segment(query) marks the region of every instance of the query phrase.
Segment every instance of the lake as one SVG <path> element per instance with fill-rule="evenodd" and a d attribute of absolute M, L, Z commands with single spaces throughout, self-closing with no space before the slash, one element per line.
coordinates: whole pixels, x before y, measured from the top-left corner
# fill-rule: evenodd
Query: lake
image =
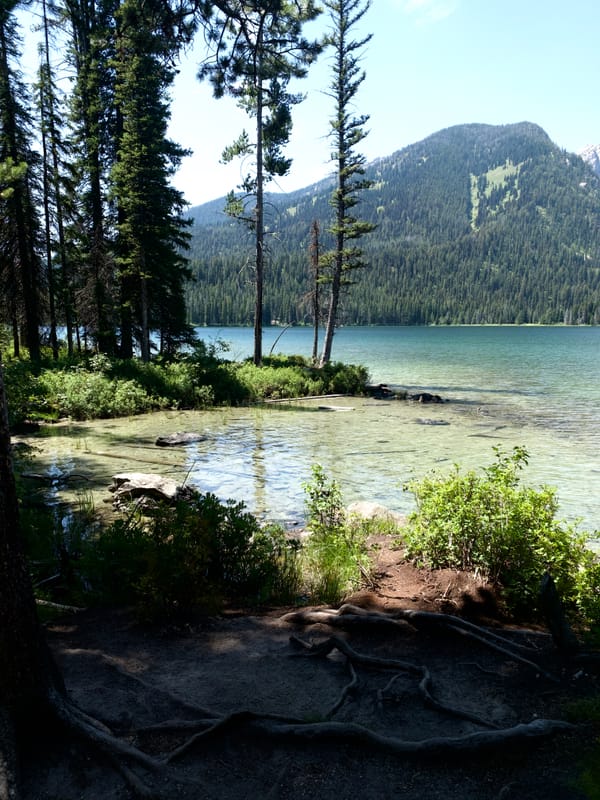
<path fill-rule="evenodd" d="M 303 482 L 310 480 L 312 464 L 318 463 L 339 482 L 346 502 L 361 499 L 375 500 L 406 514 L 414 507 L 412 495 L 402 489 L 405 483 L 432 470 L 448 471 L 455 462 L 473 469 L 491 463 L 496 444 L 508 451 L 518 444 L 527 447 L 531 460 L 523 478 L 530 485 L 549 484 L 557 488 L 561 516 L 569 520 L 581 519 L 581 527 L 591 531 L 600 528 L 600 327 L 480 327 L 384 327 L 339 329 L 334 338 L 333 359 L 368 366 L 372 381 L 408 390 L 438 393 L 447 401 L 440 405 L 367 398 L 342 398 L 330 402 L 347 410 L 334 412 L 318 410 L 323 401 L 301 401 L 286 407 L 214 409 L 202 412 L 170 411 L 123 420 L 105 420 L 47 428 L 35 441 L 47 466 L 62 487 L 69 474 L 80 475 L 93 488 L 97 501 L 106 500 L 111 475 L 120 471 L 160 471 L 220 496 L 240 500 L 263 518 L 297 523 L 303 517 Z M 311 355 L 311 328 L 265 328 L 262 352 Z M 227 357 L 236 360 L 250 356 L 253 348 L 251 328 L 199 328 L 197 333 L 209 343 L 229 342 Z M 167 451 L 155 447 L 156 436 L 183 430 L 204 433 L 206 441 Z"/>

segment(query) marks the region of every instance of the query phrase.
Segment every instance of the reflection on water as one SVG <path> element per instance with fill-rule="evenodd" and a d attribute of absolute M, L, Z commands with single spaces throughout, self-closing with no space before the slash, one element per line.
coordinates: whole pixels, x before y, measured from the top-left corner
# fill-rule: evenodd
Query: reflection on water
<path fill-rule="evenodd" d="M 558 487 L 562 515 L 572 518 L 583 517 L 587 528 L 595 528 L 600 494 L 600 477 L 595 452 L 582 446 L 571 447 L 569 441 L 531 423 L 509 408 L 458 403 L 428 406 L 412 402 L 349 398 L 336 400 L 336 405 L 352 407 L 347 413 L 318 411 L 318 401 L 301 401 L 288 408 L 277 405 L 262 409 L 219 409 L 200 412 L 163 412 L 124 420 L 98 421 L 53 428 L 51 434 L 30 439 L 40 450 L 40 460 L 62 475 L 70 472 L 82 479 L 63 484 L 64 496 L 78 485 L 91 489 L 98 505 L 111 498 L 108 489 L 113 474 L 125 471 L 159 472 L 225 499 L 243 500 L 250 509 L 264 518 L 295 522 L 302 518 L 304 499 L 302 483 L 311 479 L 311 466 L 317 462 L 340 483 L 346 502 L 361 499 L 375 500 L 405 514 L 413 508 L 412 496 L 401 489 L 407 480 L 424 475 L 433 468 L 449 470 L 455 462 L 467 468 L 488 464 L 493 458 L 492 446 L 500 445 L 507 450 L 518 444 L 527 447 L 532 458 L 524 479 L 533 484 L 547 483 Z M 208 439 L 179 448 L 159 448 L 154 444 L 157 437 L 177 431 L 192 431 L 204 434 Z"/>
<path fill-rule="evenodd" d="M 287 408 L 277 404 L 264 409 L 216 409 L 203 412 L 170 411 L 124 420 L 107 420 L 47 428 L 42 436 L 31 437 L 47 467 L 82 477 L 60 484 L 64 496 L 78 485 L 93 491 L 97 505 L 111 498 L 108 489 L 113 474 L 123 471 L 160 472 L 226 498 L 242 500 L 261 517 L 295 521 L 302 518 L 304 499 L 302 483 L 311 479 L 311 466 L 317 462 L 340 483 L 346 502 L 370 498 L 406 514 L 413 507 L 413 498 L 401 489 L 406 482 L 435 468 L 449 470 L 455 462 L 469 468 L 488 464 L 493 458 L 492 446 L 500 445 L 506 450 L 523 444 L 532 456 L 524 479 L 535 485 L 545 483 L 557 487 L 561 514 L 571 519 L 582 518 L 584 527 L 592 531 L 600 526 L 600 329 L 596 328 L 388 328 L 342 329 L 335 334 L 334 358 L 367 366 L 374 382 L 441 395 L 450 401 L 440 405 L 367 399 L 336 399 L 334 403 L 354 409 L 343 413 L 318 411 L 319 401 L 301 401 Z M 252 352 L 251 329 L 200 329 L 206 341 L 231 340 L 230 358 L 244 358 Z M 276 352 L 310 354 L 312 343 L 311 329 L 290 329 L 277 341 Z M 208 440 L 177 448 L 157 448 L 155 438 L 178 431 L 195 431 L 206 435 Z M 265 330 L 265 353 L 282 329 Z"/>

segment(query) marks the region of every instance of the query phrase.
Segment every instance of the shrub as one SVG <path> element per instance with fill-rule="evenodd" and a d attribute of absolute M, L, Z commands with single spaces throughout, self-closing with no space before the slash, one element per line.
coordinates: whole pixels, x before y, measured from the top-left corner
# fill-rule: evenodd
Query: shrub
<path fill-rule="evenodd" d="M 22 360 L 7 358 L 4 364 L 4 379 L 8 405 L 9 426 L 13 428 L 29 419 L 42 419 L 49 416 L 49 411 L 43 397 L 43 393 L 38 381 L 31 369 L 31 364 Z"/>
<path fill-rule="evenodd" d="M 363 393 L 368 379 L 368 372 L 364 367 L 337 363 L 330 363 L 321 368 L 314 367 L 306 358 L 296 355 L 290 356 L 275 356 L 264 358 L 261 368 L 248 361 L 234 366 L 235 375 L 237 379 L 246 389 L 248 397 L 253 400 L 276 399 L 333 393 L 358 394 Z"/>
<path fill-rule="evenodd" d="M 309 588 L 314 599 L 329 603 L 335 603 L 359 586 L 369 565 L 365 529 L 355 521 L 349 521 L 343 508 L 341 492 L 336 481 L 329 481 L 320 465 L 314 465 L 312 469 L 312 481 L 303 485 L 306 495 L 306 506 L 310 535 L 306 542 L 303 554 L 308 573 Z"/>
<path fill-rule="evenodd" d="M 528 453 L 523 447 L 515 447 L 509 455 L 497 447 L 495 461 L 480 474 L 470 471 L 463 474 L 457 464 L 447 476 L 433 474 L 419 481 L 411 481 L 406 487 L 415 495 L 417 510 L 410 516 L 404 536 L 408 554 L 434 568 L 446 567 L 480 571 L 487 579 L 502 586 L 510 608 L 514 611 L 535 609 L 541 576 L 546 572 L 551 572 L 561 597 L 572 608 L 577 608 L 587 615 L 594 611 L 590 599 L 595 597 L 597 607 L 600 588 L 600 569 L 586 545 L 586 535 L 577 532 L 575 526 L 563 524 L 556 519 L 557 505 L 555 491 L 545 485 L 537 489 L 519 485 L 519 473 L 528 462 Z"/>
<path fill-rule="evenodd" d="M 109 527 L 88 546 L 83 566 L 93 595 L 100 601 L 119 604 L 135 603 L 142 618 L 152 620 L 186 616 L 196 610 L 214 613 L 225 598 L 260 604 L 270 599 L 289 600 L 298 593 L 299 577 L 295 548 L 279 528 L 261 529 L 255 517 L 245 511 L 243 503 L 221 502 L 213 494 L 201 494 L 190 490 L 187 497 L 170 506 L 160 506 L 150 518 L 132 517 L 129 521 L 119 520 Z"/>
<path fill-rule="evenodd" d="M 124 416 L 142 413 L 158 406 L 144 389 L 131 380 L 114 380 L 100 372 L 90 372 L 79 366 L 67 371 L 58 371 L 44 370 L 40 376 L 39 381 L 47 398 L 48 406 L 52 408 L 57 416 L 69 416 L 77 420 L 83 420 L 95 418 Z"/>

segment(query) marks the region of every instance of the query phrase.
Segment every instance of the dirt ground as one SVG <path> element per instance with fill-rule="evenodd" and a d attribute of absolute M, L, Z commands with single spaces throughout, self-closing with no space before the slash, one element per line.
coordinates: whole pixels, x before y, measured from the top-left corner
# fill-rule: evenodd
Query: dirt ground
<path fill-rule="evenodd" d="M 377 584 L 350 599 L 354 605 L 389 614 L 400 608 L 441 612 L 471 618 L 514 641 L 533 647 L 539 670 L 462 634 L 438 629 L 424 630 L 402 621 L 393 628 L 367 625 L 345 630 L 320 622 L 308 626 L 282 618 L 289 609 L 237 610 L 186 627 L 156 630 L 139 625 L 128 611 L 83 611 L 47 625 L 48 639 L 65 678 L 70 697 L 83 709 L 110 727 L 121 738 L 160 759 L 184 743 L 195 729 L 149 728 L 167 720 L 187 720 L 190 726 L 202 718 L 201 730 L 214 729 L 157 772 L 127 763 L 151 790 L 149 796 L 214 800 L 376 800 L 451 800 L 576 800 L 584 797 L 575 784 L 584 756 L 599 732 L 583 727 L 557 731 L 554 735 L 459 752 L 396 753 L 388 745 L 389 740 L 408 742 L 465 737 L 473 732 L 509 728 L 538 719 L 566 719 L 568 703 L 598 691 L 598 677 L 561 663 L 545 630 L 501 625 L 492 595 L 471 577 L 450 571 L 427 573 L 402 562 L 398 550 L 378 549 Z M 121 800 L 135 796 L 112 762 L 83 741 L 71 737 L 48 739 L 41 730 L 31 741 L 24 768 L 24 795 L 27 800 Z M 487 725 L 427 705 L 419 691 L 420 675 L 407 668 L 378 669 L 376 664 L 356 663 L 352 673 L 345 655 L 336 649 L 326 657 L 307 656 L 289 641 L 293 634 L 310 643 L 321 643 L 333 633 L 359 653 L 381 659 L 396 659 L 429 669 L 432 696 L 440 702 L 481 717 Z M 285 731 L 291 719 L 310 732 L 329 720 L 329 735 L 292 738 Z M 339 730 L 357 730 L 355 723 L 379 734 L 377 739 L 348 741 Z M 275 734 L 253 723 L 258 719 L 276 723 Z"/>

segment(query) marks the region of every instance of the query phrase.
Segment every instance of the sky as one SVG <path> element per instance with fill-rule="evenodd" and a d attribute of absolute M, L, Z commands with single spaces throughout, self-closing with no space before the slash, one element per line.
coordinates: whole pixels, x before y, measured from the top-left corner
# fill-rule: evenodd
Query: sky
<path fill-rule="evenodd" d="M 600 49 L 596 43 L 600 28 L 600 2 L 596 0 L 374 0 L 353 39 L 373 34 L 361 58 L 366 77 L 356 97 L 355 114 L 369 114 L 368 135 L 356 148 L 370 160 L 391 154 L 442 129 L 464 123 L 506 124 L 527 121 L 539 124 L 556 144 L 573 153 L 600 142 Z M 174 182 L 193 206 L 223 196 L 240 182 L 240 164 L 219 165 L 222 149 L 252 124 L 231 98 L 213 100 L 209 84 L 202 85 L 194 78 L 201 53 L 188 53 L 174 87 L 170 137 L 195 153 L 185 160 Z M 286 154 L 294 160 L 289 175 L 268 186 L 274 190 L 289 191 L 303 187 L 331 174 L 329 120 L 333 112 L 332 101 L 324 94 L 332 76 L 330 57 L 325 53 L 297 86 L 307 97 L 294 110 L 294 129 Z"/>
<path fill-rule="evenodd" d="M 356 41 L 371 33 L 373 38 L 364 48 L 361 65 L 367 75 L 355 98 L 355 115 L 369 114 L 366 138 L 355 148 L 370 161 L 391 154 L 442 129 L 464 123 L 509 124 L 528 120 L 541 126 L 558 146 L 577 153 L 590 144 L 600 144 L 600 49 L 596 43 L 600 28 L 600 2 L 593 0 L 373 0 L 370 8 L 352 34 Z M 214 99 L 209 85 L 196 80 L 197 67 L 203 55 L 202 37 L 198 34 L 198 44 L 181 58 L 180 71 L 173 88 L 169 137 L 194 153 L 185 158 L 173 182 L 192 206 L 222 197 L 240 183 L 243 169 L 238 161 L 226 166 L 219 163 L 223 148 L 234 141 L 244 128 L 251 132 L 253 123 L 231 98 Z M 333 102 L 325 93 L 332 79 L 331 55 L 326 52 L 310 69 L 308 77 L 292 87 L 307 96 L 293 111 L 294 127 L 286 153 L 293 161 L 289 175 L 269 184 L 270 191 L 300 189 L 331 174 L 334 166 L 330 159 L 329 121 L 333 114 Z M 318 36 L 328 24 L 326 17 L 304 30 L 307 36 Z"/>

